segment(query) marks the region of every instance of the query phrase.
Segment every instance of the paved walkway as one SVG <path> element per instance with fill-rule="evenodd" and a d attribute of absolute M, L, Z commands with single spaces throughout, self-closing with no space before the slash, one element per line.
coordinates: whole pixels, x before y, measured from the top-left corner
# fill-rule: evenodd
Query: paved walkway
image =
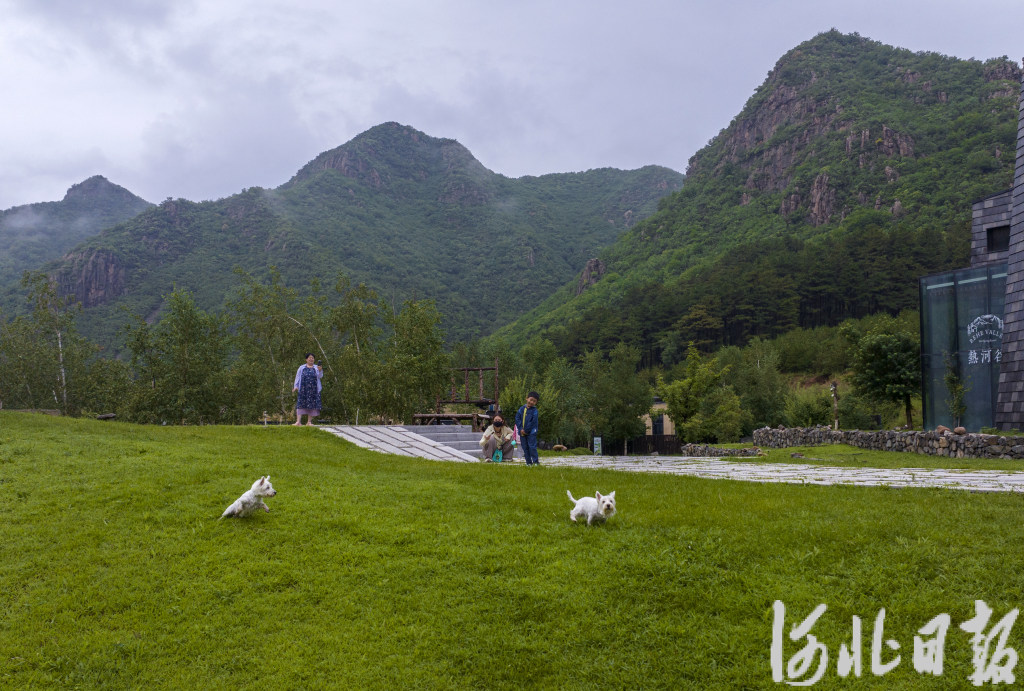
<path fill-rule="evenodd" d="M 549 467 L 599 468 L 636 472 L 663 473 L 730 480 L 800 484 L 947 488 L 989 492 L 1024 492 L 1024 471 L 922 469 L 918 468 L 888 469 L 837 467 L 791 463 L 767 463 L 709 458 L 656 456 L 561 456 L 542 458 L 541 465 Z M 321 429 L 347 439 L 362 447 L 386 453 L 440 460 L 467 462 L 481 462 L 478 458 L 455 450 L 399 427 L 371 426 L 322 426 Z M 524 465 L 520 459 L 511 465 Z"/>
<path fill-rule="evenodd" d="M 676 457 L 627 457 L 579 456 L 542 458 L 541 465 L 595 468 L 605 468 L 626 471 L 675 474 L 717 479 L 798 484 L 946 488 L 990 492 L 1024 492 L 1024 472 L 906 468 L 902 469 L 886 469 L 826 466 L 790 463 L 766 463 L 708 458 Z"/>
<path fill-rule="evenodd" d="M 409 431 L 401 426 L 377 426 L 325 425 L 318 428 L 350 441 L 358 446 L 383 453 L 424 458 L 432 460 L 443 460 L 465 462 L 480 462 L 480 459 Z"/>

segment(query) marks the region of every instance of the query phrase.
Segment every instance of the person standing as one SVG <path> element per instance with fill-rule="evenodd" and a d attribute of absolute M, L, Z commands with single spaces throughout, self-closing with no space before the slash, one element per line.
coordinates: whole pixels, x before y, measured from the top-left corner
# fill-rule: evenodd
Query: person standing
<path fill-rule="evenodd" d="M 524 456 L 527 465 L 539 465 L 537 446 L 539 423 L 539 412 L 536 406 L 539 401 L 539 394 L 532 390 L 527 397 L 526 404 L 520 407 L 516 414 L 515 423 L 520 434 L 520 438 Z"/>
<path fill-rule="evenodd" d="M 303 414 L 307 416 L 307 426 L 313 426 L 313 418 L 319 415 L 322 408 L 321 397 L 323 369 L 316 361 L 313 353 L 307 353 L 304 364 L 298 368 L 293 385 L 293 391 L 298 393 L 296 409 L 297 420 L 294 426 L 300 426 Z"/>
<path fill-rule="evenodd" d="M 507 459 L 511 461 L 514 453 L 513 440 L 513 431 L 505 426 L 503 416 L 497 412 L 492 419 L 492 424 L 486 428 L 479 443 L 483 450 L 483 461 L 492 461 L 498 448 L 502 453 L 502 460 Z"/>

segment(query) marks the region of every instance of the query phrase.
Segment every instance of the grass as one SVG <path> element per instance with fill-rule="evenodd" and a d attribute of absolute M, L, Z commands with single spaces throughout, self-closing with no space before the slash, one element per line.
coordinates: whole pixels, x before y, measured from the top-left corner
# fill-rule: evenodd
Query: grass
<path fill-rule="evenodd" d="M 973 616 L 975 599 L 986 600 L 998 617 L 1024 602 L 1022 497 L 957 491 L 773 485 L 597 470 L 432 462 L 374 454 L 322 432 L 288 427 L 151 427 L 0 412 L 0 687 L 7 688 L 651 688 L 717 689 L 774 688 L 769 660 L 775 599 L 788 607 L 787 631 L 821 602 L 829 609 L 812 631 L 829 649 L 829 670 L 814 688 L 964 688 L 972 671 L 970 638 L 957 625 Z M 911 661 L 916 630 L 941 612 L 952 615 L 942 677 L 917 674 Z M 566 488 L 576 493 L 617 490 L 619 515 L 595 529 L 569 523 Z M 273 512 L 242 520 L 216 520 L 226 506 L 263 474 L 269 474 L 279 495 L 267 501 Z M 870 675 L 871 625 L 885 607 L 885 638 L 899 641 L 902 664 L 882 678 Z M 840 644 L 849 643 L 852 616 L 864 620 L 864 677 L 840 679 L 834 667 Z M 787 660 L 804 644 L 786 640 Z M 1008 643 L 1020 650 L 1019 626 Z"/>

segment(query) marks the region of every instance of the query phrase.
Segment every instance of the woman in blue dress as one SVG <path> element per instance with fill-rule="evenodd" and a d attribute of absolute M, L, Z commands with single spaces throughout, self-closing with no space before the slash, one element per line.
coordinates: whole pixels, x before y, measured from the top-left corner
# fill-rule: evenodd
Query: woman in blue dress
<path fill-rule="evenodd" d="M 307 416 L 307 426 L 313 426 L 313 418 L 319 415 L 322 408 L 320 391 L 322 390 L 321 379 L 323 375 L 322 367 L 316 363 L 313 353 L 307 353 L 305 363 L 299 367 L 294 380 L 293 392 L 298 392 L 296 411 L 297 419 L 295 426 L 300 426 L 303 414 Z"/>

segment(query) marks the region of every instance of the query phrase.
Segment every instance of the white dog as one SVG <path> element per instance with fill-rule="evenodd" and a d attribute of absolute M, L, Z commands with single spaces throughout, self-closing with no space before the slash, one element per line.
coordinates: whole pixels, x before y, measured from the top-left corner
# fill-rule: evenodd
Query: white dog
<path fill-rule="evenodd" d="M 578 500 L 573 497 L 571 492 L 567 490 L 567 497 L 576 505 L 570 512 L 570 517 L 573 522 L 577 522 L 577 517 L 586 516 L 588 525 L 592 525 L 594 521 L 603 522 L 616 513 L 615 495 L 614 491 L 607 495 L 597 492 L 594 497 L 585 496 Z"/>
<path fill-rule="evenodd" d="M 220 518 L 235 516 L 236 517 L 244 517 L 249 515 L 261 508 L 266 512 L 270 511 L 269 507 L 263 502 L 262 497 L 274 497 L 276 493 L 269 480 L 269 476 L 259 478 L 249 489 L 227 508 Z"/>

